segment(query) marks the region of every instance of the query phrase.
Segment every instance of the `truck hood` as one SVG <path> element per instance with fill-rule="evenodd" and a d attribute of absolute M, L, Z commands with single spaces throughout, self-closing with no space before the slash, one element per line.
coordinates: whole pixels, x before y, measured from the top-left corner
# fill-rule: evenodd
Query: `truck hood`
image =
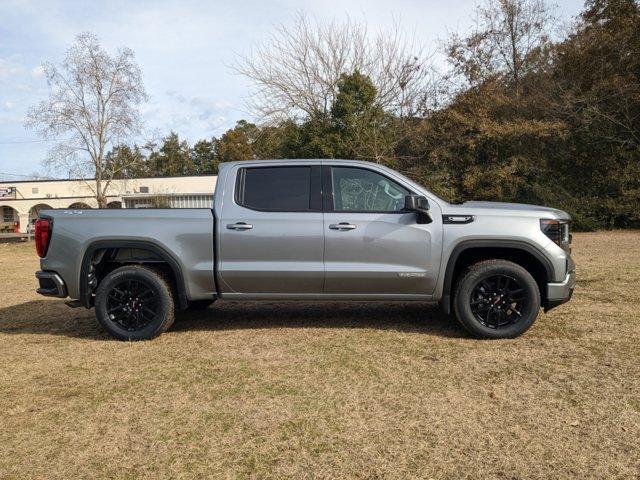
<path fill-rule="evenodd" d="M 482 201 L 468 201 L 460 204 L 451 204 L 444 208 L 445 213 L 458 214 L 462 214 L 466 213 L 470 214 L 477 213 L 498 214 L 534 216 L 545 217 L 570 220 L 570 215 L 562 210 L 544 206 L 533 205 L 517 203 Z"/>

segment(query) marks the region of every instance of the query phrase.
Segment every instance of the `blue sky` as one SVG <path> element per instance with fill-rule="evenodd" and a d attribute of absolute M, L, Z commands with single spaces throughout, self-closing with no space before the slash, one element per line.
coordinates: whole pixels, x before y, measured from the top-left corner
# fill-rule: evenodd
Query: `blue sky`
<path fill-rule="evenodd" d="M 43 142 L 33 133 L 23 128 L 23 118 L 28 107 L 47 95 L 47 87 L 40 65 L 44 60 L 58 63 L 78 32 L 89 31 L 94 32 L 109 51 L 123 45 L 132 48 L 142 69 L 149 100 L 142 108 L 146 139 L 175 130 L 190 141 L 221 134 L 242 118 L 252 119 L 245 105 L 250 85 L 229 68 L 238 54 L 249 53 L 252 47 L 267 37 L 276 25 L 290 23 L 297 12 L 304 12 L 325 20 L 350 18 L 367 21 L 371 31 L 388 29 L 396 20 L 433 50 L 437 41 L 453 31 L 463 32 L 468 28 L 475 0 L 356 0 L 296 2 L 292 0 L 204 1 L 156 1 L 0 0 L 0 180 L 8 173 L 21 175 L 46 174 L 41 163 L 52 143 Z M 557 15 L 567 21 L 582 9 L 582 0 L 566 0 L 558 5 Z"/>

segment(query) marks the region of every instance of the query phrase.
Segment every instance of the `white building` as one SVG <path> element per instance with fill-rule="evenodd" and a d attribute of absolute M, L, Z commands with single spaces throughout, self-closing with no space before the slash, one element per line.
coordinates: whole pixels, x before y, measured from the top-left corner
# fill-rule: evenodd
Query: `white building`
<path fill-rule="evenodd" d="M 29 223 L 36 220 L 39 210 L 61 208 L 98 208 L 93 189 L 96 185 L 92 181 L 75 180 L 45 180 L 11 181 L 0 182 L 0 232 L 25 232 Z M 109 208 L 134 208 L 157 207 L 180 208 L 211 208 L 216 181 L 216 175 L 205 176 L 159 177 L 113 180 L 109 186 L 107 196 Z"/>

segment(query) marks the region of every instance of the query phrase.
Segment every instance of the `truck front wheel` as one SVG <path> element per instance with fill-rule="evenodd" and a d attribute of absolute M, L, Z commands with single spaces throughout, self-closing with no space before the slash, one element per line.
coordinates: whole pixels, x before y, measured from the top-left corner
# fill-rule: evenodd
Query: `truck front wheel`
<path fill-rule="evenodd" d="M 98 286 L 95 299 L 96 316 L 104 328 L 114 337 L 121 340 L 146 340 L 156 337 L 168 329 L 174 321 L 174 302 L 171 287 L 163 276 L 150 269 L 139 266 L 125 266 L 116 269 L 107 275 Z"/>
<path fill-rule="evenodd" d="M 464 272 L 457 283 L 453 300 L 455 316 L 458 320 L 472 335 L 482 338 L 514 338 L 527 331 L 537 318 L 541 303 L 538 285 L 529 272 L 519 265 L 506 260 L 495 259 L 480 262 L 473 265 Z"/>

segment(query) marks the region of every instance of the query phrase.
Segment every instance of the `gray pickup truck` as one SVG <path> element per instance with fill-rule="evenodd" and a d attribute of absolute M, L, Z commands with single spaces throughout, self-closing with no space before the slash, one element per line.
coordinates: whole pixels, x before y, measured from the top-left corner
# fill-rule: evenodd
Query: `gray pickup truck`
<path fill-rule="evenodd" d="M 221 164 L 212 209 L 51 210 L 42 212 L 35 228 L 36 248 L 41 259 L 41 270 L 36 273 L 39 294 L 70 299 L 69 306 L 95 307 L 97 319 L 112 336 L 123 340 L 151 339 L 170 328 L 177 310 L 206 308 L 216 300 L 380 300 L 437 302 L 473 335 L 484 338 L 513 338 L 525 332 L 534 322 L 541 307 L 547 310 L 570 300 L 575 284 L 575 269 L 570 254 L 569 214 L 552 208 L 518 204 L 483 202 L 447 203 L 428 190 L 395 171 L 376 164 L 345 160 L 283 160 L 275 161 L 246 161 Z"/>

